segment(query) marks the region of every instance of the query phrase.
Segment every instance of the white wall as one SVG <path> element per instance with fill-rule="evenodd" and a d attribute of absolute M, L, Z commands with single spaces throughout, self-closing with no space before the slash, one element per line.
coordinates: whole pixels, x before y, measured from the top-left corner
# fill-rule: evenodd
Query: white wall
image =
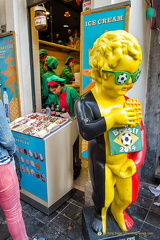
<path fill-rule="evenodd" d="M 0 0 L 0 28 L 2 24 L 3 25 L 6 24 L 6 18 L 5 5 L 5 0 Z"/>
<path fill-rule="evenodd" d="M 6 26 L 6 31 L 14 31 L 15 33 L 16 48 L 17 62 L 17 69 L 19 85 L 21 115 L 24 116 L 24 115 L 32 112 L 32 102 L 31 81 L 30 65 L 29 50 L 28 30 L 27 13 L 26 0 L 4 0 L 0 0 L 0 4 L 2 4 L 2 8 L 0 8 L 0 17 L 2 13 L 2 17 L 3 15 L 2 23 L 7 25 Z M 5 18 L 6 15 L 6 20 Z"/>
<path fill-rule="evenodd" d="M 146 0 L 131 0 L 130 16 L 129 21 L 129 32 L 135 36 L 138 40 L 140 44 L 142 49 L 143 59 L 141 66 L 142 71 L 140 79 L 135 85 L 127 94 L 129 97 L 133 97 L 139 99 L 139 100 L 142 104 L 143 110 L 143 114 L 144 116 L 146 99 L 147 86 L 148 68 L 149 60 L 150 44 L 151 30 L 150 28 L 151 24 L 151 20 L 147 19 L 146 18 L 146 10 L 148 6 L 147 5 L 145 1 Z M 98 8 L 102 8 L 109 7 L 109 5 L 112 7 L 112 4 L 129 2 L 130 1 L 120 0 L 92 0 L 92 7 Z M 109 2 L 113 3 L 111 4 Z"/>
<path fill-rule="evenodd" d="M 133 34 L 138 40 L 141 46 L 142 50 L 143 58 L 142 63 L 140 68 L 142 69 L 141 77 L 140 79 L 130 91 L 128 95 L 129 97 L 134 96 L 134 98 L 138 98 L 141 103 L 142 103 L 143 107 L 143 113 L 145 112 L 145 108 L 147 89 L 147 82 L 148 74 L 149 58 L 150 48 L 151 28 L 151 20 L 146 18 L 146 11 L 148 6 L 144 0 L 141 1 L 137 0 L 132 0 L 131 4 L 130 21 L 129 28 L 129 32 Z"/>

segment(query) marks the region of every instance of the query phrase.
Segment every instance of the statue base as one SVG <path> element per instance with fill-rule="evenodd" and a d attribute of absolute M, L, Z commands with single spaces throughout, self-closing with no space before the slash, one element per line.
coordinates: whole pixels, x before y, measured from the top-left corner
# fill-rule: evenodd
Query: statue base
<path fill-rule="evenodd" d="M 82 227 L 83 235 L 85 240 L 126 240 L 138 240 L 139 238 L 139 230 L 135 231 L 135 227 L 133 231 L 132 232 L 132 228 L 129 232 L 122 232 L 119 228 L 113 217 L 110 213 L 108 213 L 107 218 L 107 234 L 103 235 L 100 235 L 100 236 L 93 231 L 91 225 L 92 225 L 92 221 L 94 214 L 94 207 L 92 206 L 88 207 L 84 207 L 82 213 Z"/>

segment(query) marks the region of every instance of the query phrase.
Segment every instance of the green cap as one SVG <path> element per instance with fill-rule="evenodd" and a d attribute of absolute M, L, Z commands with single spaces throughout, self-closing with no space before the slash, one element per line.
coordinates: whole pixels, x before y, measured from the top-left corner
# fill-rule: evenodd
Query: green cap
<path fill-rule="evenodd" d="M 57 58 L 51 56 L 47 56 L 46 61 L 47 66 L 51 68 L 52 69 L 56 69 L 58 65 L 58 61 Z"/>
<path fill-rule="evenodd" d="M 61 83 L 65 82 L 65 79 L 61 78 L 60 77 L 56 75 L 52 75 L 51 77 L 47 78 L 48 85 L 55 85 L 59 83 L 57 82 L 61 82 Z"/>
<path fill-rule="evenodd" d="M 74 57 L 70 56 L 69 56 L 65 62 L 65 65 L 68 65 L 71 60 L 74 61 L 76 61 Z"/>
<path fill-rule="evenodd" d="M 40 49 L 39 52 L 39 57 L 44 57 L 42 56 L 48 55 L 48 51 L 45 49 Z"/>

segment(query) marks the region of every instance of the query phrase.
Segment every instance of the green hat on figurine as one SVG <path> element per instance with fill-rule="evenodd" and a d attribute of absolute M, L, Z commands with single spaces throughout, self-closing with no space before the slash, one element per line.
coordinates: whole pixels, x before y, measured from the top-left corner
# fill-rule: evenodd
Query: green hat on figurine
<path fill-rule="evenodd" d="M 56 69 L 58 65 L 58 61 L 55 57 L 49 56 L 47 56 L 46 61 L 46 65 L 52 69 Z"/>
<path fill-rule="evenodd" d="M 70 56 L 69 56 L 65 62 L 65 65 L 68 65 L 70 61 L 71 62 L 75 62 L 76 61 L 74 57 Z"/>
<path fill-rule="evenodd" d="M 56 75 L 52 75 L 51 77 L 47 78 L 48 85 L 57 85 L 58 84 L 66 82 L 65 81 L 65 79 L 61 78 L 60 77 Z"/>
<path fill-rule="evenodd" d="M 41 58 L 47 55 L 48 57 L 48 51 L 45 49 L 40 49 L 39 52 L 39 57 Z"/>

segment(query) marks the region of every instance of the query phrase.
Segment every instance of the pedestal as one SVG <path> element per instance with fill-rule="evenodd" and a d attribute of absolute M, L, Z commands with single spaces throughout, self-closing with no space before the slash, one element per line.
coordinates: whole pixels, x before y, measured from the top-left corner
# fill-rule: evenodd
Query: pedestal
<path fill-rule="evenodd" d="M 82 213 L 82 229 L 84 237 L 85 240 L 125 240 L 138 240 L 139 238 L 139 232 L 136 230 L 135 232 L 135 227 L 133 233 L 131 230 L 128 232 L 122 232 L 119 228 L 113 217 L 110 213 L 108 213 L 107 218 L 107 233 L 108 234 L 99 236 L 92 230 L 91 226 L 94 213 L 94 207 L 92 206 L 90 207 L 84 207 Z"/>

